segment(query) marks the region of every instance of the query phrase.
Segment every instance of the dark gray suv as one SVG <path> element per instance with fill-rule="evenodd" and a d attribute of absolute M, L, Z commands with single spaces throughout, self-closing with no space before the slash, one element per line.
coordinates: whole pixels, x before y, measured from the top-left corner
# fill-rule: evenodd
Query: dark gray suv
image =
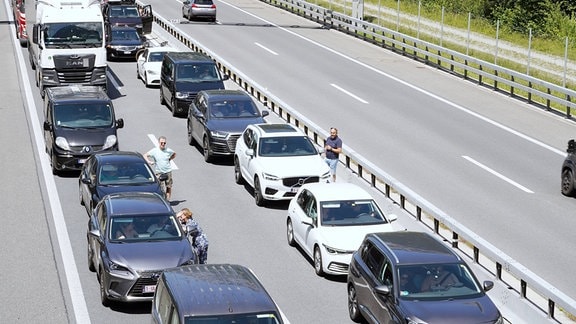
<path fill-rule="evenodd" d="M 347 282 L 349 315 L 352 320 L 358 322 L 364 319 L 370 323 L 440 323 L 444 324 L 477 323 L 504 323 L 501 314 L 485 292 L 493 287 L 493 282 L 486 281 L 481 285 L 463 259 L 447 246 L 426 233 L 402 231 L 368 234 L 359 249 L 353 255 L 349 270 Z"/>
<path fill-rule="evenodd" d="M 576 168 L 576 140 L 572 139 L 568 141 L 567 150 L 567 155 L 563 163 L 561 173 L 561 191 L 563 195 L 573 197 L 576 192 L 575 184 Z"/>

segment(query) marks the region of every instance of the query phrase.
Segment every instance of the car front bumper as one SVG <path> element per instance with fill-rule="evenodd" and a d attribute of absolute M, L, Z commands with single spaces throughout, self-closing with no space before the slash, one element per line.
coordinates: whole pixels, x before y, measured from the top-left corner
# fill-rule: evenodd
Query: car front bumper
<path fill-rule="evenodd" d="M 161 270 L 156 271 L 144 271 L 140 272 L 135 275 L 131 273 L 119 274 L 106 272 L 104 281 L 105 285 L 105 292 L 110 300 L 125 302 L 152 301 L 157 281 L 161 274 Z"/>

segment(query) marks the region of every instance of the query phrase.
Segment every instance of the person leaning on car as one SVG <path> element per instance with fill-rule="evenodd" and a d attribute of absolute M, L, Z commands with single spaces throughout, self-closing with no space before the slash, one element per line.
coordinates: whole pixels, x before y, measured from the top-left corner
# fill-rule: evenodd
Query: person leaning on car
<path fill-rule="evenodd" d="M 339 159 L 339 155 L 342 151 L 342 140 L 338 136 L 338 130 L 334 127 L 330 127 L 330 135 L 325 141 L 325 160 L 330 168 L 330 172 L 332 175 L 332 181 L 335 182 L 336 180 L 336 169 Z"/>
<path fill-rule="evenodd" d="M 207 252 L 209 243 L 205 233 L 196 221 L 192 217 L 192 212 L 188 208 L 184 208 L 177 213 L 177 217 L 181 223 L 183 227 L 185 232 L 192 237 L 194 246 L 196 250 L 198 256 L 198 260 L 200 264 L 207 264 Z"/>

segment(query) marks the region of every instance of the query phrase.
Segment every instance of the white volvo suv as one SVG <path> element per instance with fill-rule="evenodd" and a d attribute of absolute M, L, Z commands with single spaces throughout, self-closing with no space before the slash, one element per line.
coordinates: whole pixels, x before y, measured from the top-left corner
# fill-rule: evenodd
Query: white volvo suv
<path fill-rule="evenodd" d="M 255 203 L 259 206 L 263 206 L 267 200 L 290 200 L 304 183 L 328 182 L 330 174 L 329 168 L 320 154 L 325 150 L 316 145 L 304 132 L 294 125 L 286 123 L 272 124 L 250 124 L 245 130 L 237 142 L 234 157 L 234 165 L 235 181 L 239 184 L 248 183 L 254 190 Z"/>

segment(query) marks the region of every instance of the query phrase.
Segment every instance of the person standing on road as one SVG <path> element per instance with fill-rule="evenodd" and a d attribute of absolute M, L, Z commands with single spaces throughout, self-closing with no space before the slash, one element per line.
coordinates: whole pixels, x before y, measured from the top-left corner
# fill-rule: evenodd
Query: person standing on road
<path fill-rule="evenodd" d="M 325 141 L 325 160 L 330 168 L 330 172 L 332 176 L 332 181 L 335 182 L 336 180 L 336 171 L 337 165 L 339 161 L 339 155 L 342 151 L 342 140 L 338 136 L 338 129 L 334 127 L 330 127 L 330 135 Z"/>
<path fill-rule="evenodd" d="M 157 176 L 164 174 L 168 177 L 167 178 L 164 183 L 165 183 L 166 190 L 165 194 L 166 196 L 166 200 L 170 201 L 172 190 L 173 179 L 172 174 L 172 169 L 170 161 L 176 157 L 176 153 L 171 149 L 167 147 L 167 142 L 165 136 L 160 136 L 158 142 L 158 146 L 152 149 L 146 153 L 145 157 L 148 162 L 149 163 L 154 166 L 155 172 Z"/>
<path fill-rule="evenodd" d="M 209 242 L 205 234 L 202 229 L 197 222 L 193 219 L 193 215 L 191 211 L 187 208 L 183 208 L 180 212 L 176 213 L 178 218 L 182 224 L 185 232 L 190 235 L 193 241 L 193 245 L 195 248 L 198 256 L 198 260 L 200 264 L 207 264 L 207 254 Z"/>

